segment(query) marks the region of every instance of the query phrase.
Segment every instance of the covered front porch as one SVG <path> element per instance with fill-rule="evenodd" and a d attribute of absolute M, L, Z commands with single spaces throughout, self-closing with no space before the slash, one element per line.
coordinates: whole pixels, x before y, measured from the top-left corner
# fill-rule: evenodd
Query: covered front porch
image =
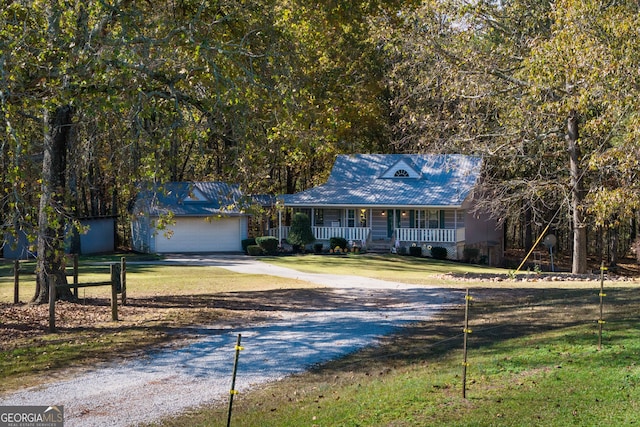
<path fill-rule="evenodd" d="M 334 208 L 311 207 L 307 208 L 295 208 L 288 211 L 284 210 L 279 211 L 277 223 L 269 230 L 269 235 L 276 237 L 282 242 L 286 241 L 289 229 L 288 220 L 294 213 L 301 212 L 309 216 L 315 238 L 319 242 L 327 242 L 333 237 L 342 237 L 352 244 L 367 248 L 386 248 L 387 252 L 393 248 L 413 246 L 434 245 L 444 246 L 455 250 L 456 245 L 465 241 L 464 211 L 456 209 L 423 209 L 388 207 L 354 207 Z"/>

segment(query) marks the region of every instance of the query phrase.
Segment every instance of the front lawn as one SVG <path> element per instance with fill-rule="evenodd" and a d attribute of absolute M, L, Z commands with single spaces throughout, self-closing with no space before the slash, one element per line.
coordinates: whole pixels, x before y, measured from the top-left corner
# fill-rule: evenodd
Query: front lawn
<path fill-rule="evenodd" d="M 524 270 L 515 275 L 513 271 L 508 269 L 444 260 L 387 254 L 372 254 L 340 256 L 317 255 L 307 254 L 307 255 L 279 257 L 261 257 L 260 260 L 276 265 L 310 273 L 327 273 L 343 275 L 353 275 L 398 282 L 444 287 L 462 288 L 467 287 L 523 287 L 578 287 L 591 288 L 599 286 L 599 275 L 589 275 L 589 280 L 568 280 L 571 275 L 567 273 L 540 273 Z M 606 278 L 607 286 L 636 287 L 639 282 L 631 279 L 612 276 Z"/>
<path fill-rule="evenodd" d="M 254 391 L 236 396 L 231 425 L 244 426 L 513 426 L 634 426 L 640 424 L 640 319 L 640 294 L 637 289 L 617 288 L 608 290 L 602 350 L 598 351 L 598 294 L 584 289 L 476 289 L 470 312 L 470 328 L 466 400 L 462 396 L 462 345 L 463 305 L 441 313 L 435 320 L 407 329 L 400 334 L 387 339 L 381 344 L 276 383 L 261 386 Z M 161 427 L 224 426 L 227 418 L 227 405 L 219 404 L 164 421 Z M 241 360 L 238 376 L 243 374 Z"/>
<path fill-rule="evenodd" d="M 322 426 L 511 425 L 637 425 L 640 421 L 640 343 L 640 293 L 636 282 L 614 283 L 606 280 L 605 316 L 603 350 L 596 350 L 599 281 L 576 282 L 534 281 L 537 275 L 530 275 L 530 281 L 481 282 L 482 273 L 506 275 L 509 271 L 443 261 L 386 255 L 346 256 L 263 257 L 259 260 L 309 272 L 357 275 L 404 282 L 471 289 L 474 300 L 472 306 L 467 400 L 461 398 L 462 303 L 430 322 L 410 328 L 376 346 L 237 397 L 233 417 L 234 425 Z M 59 303 L 59 334 L 46 333 L 47 306 L 11 305 L 13 285 L 10 267 L 0 265 L 0 332 L 3 336 L 0 351 L 0 392 L 57 379 L 69 368 L 85 369 L 101 362 L 137 356 L 142 350 L 188 337 L 176 333 L 184 326 L 240 319 L 258 319 L 313 297 L 313 285 L 295 280 L 257 275 L 245 275 L 214 267 L 181 267 L 131 263 L 128 268 L 129 305 L 122 308 L 121 322 L 111 322 L 107 288 L 86 288 L 79 304 Z M 227 405 L 219 405 L 165 421 L 167 426 L 225 425 Z M 98 280 L 106 274 L 105 264 L 93 265 L 87 260 L 81 263 L 81 280 Z M 26 301 L 33 293 L 33 283 L 21 287 L 21 300 Z M 473 280 L 458 280 L 453 275 L 473 275 Z M 98 261 L 118 261 L 116 257 Z"/>

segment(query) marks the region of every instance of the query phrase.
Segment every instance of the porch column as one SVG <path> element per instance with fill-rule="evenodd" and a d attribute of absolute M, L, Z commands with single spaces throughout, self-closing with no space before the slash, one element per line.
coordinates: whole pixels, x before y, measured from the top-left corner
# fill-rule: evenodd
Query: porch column
<path fill-rule="evenodd" d="M 457 214 L 458 210 L 456 209 L 454 209 L 454 228 L 455 232 L 454 237 L 456 245 L 457 243 L 457 235 L 458 237 L 457 230 Z"/>
<path fill-rule="evenodd" d="M 368 241 L 372 240 L 373 238 L 372 234 L 373 230 L 373 208 L 370 208 L 369 211 L 369 218 L 367 223 L 368 225 L 369 230 L 367 234 L 367 242 L 364 243 L 368 243 Z"/>
<path fill-rule="evenodd" d="M 396 240 L 397 242 L 398 238 L 396 231 L 397 229 L 397 209 L 394 208 L 393 211 L 393 227 L 392 227 L 394 235 L 396 236 Z"/>
<path fill-rule="evenodd" d="M 282 234 L 282 211 L 280 208 L 278 211 L 278 244 L 279 248 L 281 246 Z"/>

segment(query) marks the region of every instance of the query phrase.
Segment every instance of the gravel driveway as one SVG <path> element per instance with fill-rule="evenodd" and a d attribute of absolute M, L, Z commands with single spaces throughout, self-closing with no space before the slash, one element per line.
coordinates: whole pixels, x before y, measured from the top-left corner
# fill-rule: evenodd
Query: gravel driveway
<path fill-rule="evenodd" d="M 459 296 L 455 291 L 403 284 L 353 276 L 303 273 L 269 264 L 245 256 L 176 256 L 167 258 L 166 263 L 212 265 L 243 273 L 275 275 L 305 280 L 328 288 L 325 293 L 332 297 L 315 300 L 293 310 L 270 312 L 274 320 L 244 325 L 240 328 L 227 325 L 193 328 L 198 339 L 185 347 L 152 352 L 140 359 L 113 364 L 85 372 L 73 378 L 42 387 L 28 389 L 1 397 L 0 405 L 64 405 L 65 426 L 126 426 L 155 421 L 199 405 L 228 401 L 236 340 L 241 333 L 244 350 L 240 353 L 236 389 L 241 392 L 304 370 L 313 365 L 331 360 L 371 344 L 381 337 L 408 323 L 427 320 L 439 309 Z"/>

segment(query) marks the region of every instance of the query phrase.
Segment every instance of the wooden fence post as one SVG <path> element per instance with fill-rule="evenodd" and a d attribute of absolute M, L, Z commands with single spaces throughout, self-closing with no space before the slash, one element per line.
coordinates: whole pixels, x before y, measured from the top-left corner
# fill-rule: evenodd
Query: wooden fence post
<path fill-rule="evenodd" d="M 49 332 L 53 333 L 56 329 L 55 324 L 55 311 L 56 289 L 56 276 L 53 274 L 44 276 L 49 278 Z"/>
<path fill-rule="evenodd" d="M 14 262 L 14 304 L 18 304 L 19 302 L 19 278 L 20 264 L 18 259 L 17 258 Z"/>
<path fill-rule="evenodd" d="M 117 283 L 119 280 L 119 273 L 116 268 L 117 264 L 111 264 L 110 268 L 111 274 L 111 286 L 112 292 L 111 299 L 112 321 L 118 321 L 117 297 Z"/>
<path fill-rule="evenodd" d="M 78 271 L 79 265 L 78 266 L 79 261 L 78 258 L 79 258 L 78 254 L 74 254 L 73 259 L 73 285 L 74 283 L 73 293 L 76 298 L 78 297 L 78 286 L 77 288 L 78 282 Z"/>
<path fill-rule="evenodd" d="M 126 297 L 127 299 L 126 290 L 126 258 L 122 256 L 121 261 L 121 270 L 120 274 L 121 274 L 120 280 L 121 286 L 121 292 L 122 306 L 126 305 Z"/>

